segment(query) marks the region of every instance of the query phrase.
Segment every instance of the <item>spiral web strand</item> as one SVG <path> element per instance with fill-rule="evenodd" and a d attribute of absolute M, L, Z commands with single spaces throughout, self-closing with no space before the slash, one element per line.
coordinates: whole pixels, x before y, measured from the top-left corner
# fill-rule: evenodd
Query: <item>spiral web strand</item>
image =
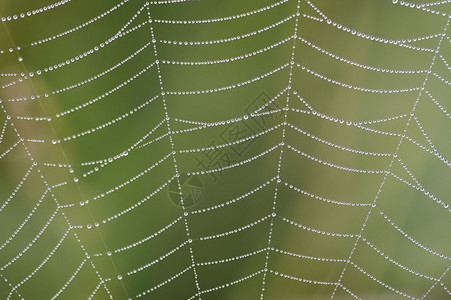
<path fill-rule="evenodd" d="M 0 78 L 0 298 L 5 299 L 98 299 L 295 299 L 299 298 L 362 299 L 444 299 L 451 298 L 451 265 L 450 148 L 450 9 L 451 1 L 422 2 L 390 1 L 351 1 L 347 3 L 304 0 L 257 1 L 222 3 L 186 0 L 99 2 L 87 9 L 85 0 L 42 2 L 38 7 L 19 7 L 26 4 L 5 5 L 1 15 Z"/>

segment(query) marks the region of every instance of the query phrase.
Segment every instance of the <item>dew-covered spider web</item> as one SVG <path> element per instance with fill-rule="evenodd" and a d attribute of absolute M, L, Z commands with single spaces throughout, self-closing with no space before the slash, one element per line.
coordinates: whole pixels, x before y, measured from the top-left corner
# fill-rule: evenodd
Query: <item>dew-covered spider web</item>
<path fill-rule="evenodd" d="M 451 75 L 450 0 L 435 1 L 363 0 L 262 0 L 258 1 L 180 0 L 61 0 L 20 1 L 0 0 L 0 299 L 451 299 Z"/>

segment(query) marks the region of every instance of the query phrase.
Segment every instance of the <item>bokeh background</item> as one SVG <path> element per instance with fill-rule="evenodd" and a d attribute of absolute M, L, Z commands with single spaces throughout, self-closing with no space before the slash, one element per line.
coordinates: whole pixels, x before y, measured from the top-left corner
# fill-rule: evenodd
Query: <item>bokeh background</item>
<path fill-rule="evenodd" d="M 0 0 L 0 71 L 2 109 L 0 113 L 0 299 L 124 299 L 140 297 L 151 299 L 194 299 L 200 290 L 202 299 L 287 299 L 353 299 L 384 299 L 413 298 L 450 299 L 451 256 L 450 181 L 451 132 L 449 74 L 450 49 L 448 1 L 419 6 L 389 0 L 303 1 L 292 0 L 282 1 L 153 1 L 147 6 L 145 1 L 71 0 L 51 8 L 53 2 Z M 368 90 L 360 90 L 335 84 L 331 80 Z M 408 236 L 404 235 L 383 217 L 382 213 Z M 257 225 L 233 232 L 260 219 Z M 206 240 L 209 235 L 232 233 Z"/>

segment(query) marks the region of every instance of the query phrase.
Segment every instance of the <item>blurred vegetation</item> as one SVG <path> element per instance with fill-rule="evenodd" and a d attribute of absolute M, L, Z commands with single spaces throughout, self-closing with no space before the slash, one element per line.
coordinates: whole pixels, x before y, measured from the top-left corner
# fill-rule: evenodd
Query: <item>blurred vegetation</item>
<path fill-rule="evenodd" d="M 443 161 L 404 138 L 397 154 L 424 188 L 441 200 L 450 204 L 450 169 L 446 159 L 451 156 L 450 122 L 425 93 L 417 91 L 398 93 L 372 93 L 346 88 L 316 77 L 294 66 L 289 91 L 290 66 L 259 80 L 218 92 L 177 95 L 170 92 L 207 90 L 240 84 L 291 62 L 293 38 L 269 50 L 242 59 L 216 64 L 188 65 L 172 64 L 167 61 L 197 62 L 219 60 L 251 53 L 293 36 L 296 17 L 263 32 L 224 43 L 186 46 L 183 42 L 227 39 L 256 31 L 295 14 L 297 1 L 289 0 L 269 10 L 227 21 L 196 24 L 170 24 L 152 21 L 158 54 L 156 58 L 152 43 L 126 63 L 92 81 L 64 92 L 50 93 L 86 80 L 119 63 L 152 40 L 146 8 L 124 29 L 137 29 L 106 44 L 144 5 L 143 1 L 129 1 L 93 23 L 47 42 L 30 44 L 63 32 L 104 13 L 119 2 L 103 0 L 89 1 L 72 0 L 64 5 L 29 17 L 3 22 L 0 31 L 0 73 L 17 73 L 17 77 L 0 76 L 2 86 L 17 80 L 16 84 L 0 89 L 0 97 L 6 113 L 0 112 L 0 126 L 8 122 L 0 146 L 2 154 L 23 137 L 26 148 L 20 144 L 0 159 L 0 204 L 7 200 L 32 164 L 31 159 L 38 164 L 0 215 L 0 243 L 4 243 L 15 232 L 49 186 L 65 183 L 47 193 L 29 221 L 0 252 L 0 276 L 9 280 L 0 282 L 0 299 L 5 299 L 16 284 L 10 299 L 47 299 L 56 294 L 86 258 L 86 262 L 60 295 L 61 299 L 86 299 L 96 290 L 94 299 L 108 299 L 107 289 L 115 299 L 132 298 L 164 281 L 191 265 L 190 246 L 196 263 L 230 258 L 266 248 L 272 220 L 271 247 L 307 256 L 346 260 L 357 239 L 322 235 L 287 224 L 281 217 L 320 231 L 359 234 L 370 206 L 341 206 L 310 197 L 274 180 L 281 155 L 280 180 L 314 195 L 342 202 L 372 203 L 377 194 L 377 205 L 370 215 L 363 236 L 392 259 L 417 272 L 437 278 L 450 266 L 449 260 L 433 255 L 409 241 L 380 215 L 381 210 L 407 233 L 426 247 L 451 256 L 451 231 L 449 211 L 424 194 L 390 175 L 358 173 L 323 165 L 288 149 L 287 144 L 313 157 L 347 168 L 390 171 L 411 183 L 413 179 L 392 156 L 370 156 L 345 151 L 314 140 L 312 136 L 352 149 L 371 152 L 394 153 L 401 137 L 374 133 L 357 127 L 358 123 L 408 114 L 404 117 L 364 126 L 401 135 L 417 98 L 415 114 Z M 341 57 L 365 65 L 394 70 L 428 70 L 435 54 L 365 39 L 306 16 L 321 17 L 307 2 L 301 0 L 297 36 Z M 316 1 L 312 2 L 332 20 L 360 32 L 395 40 L 442 33 L 448 18 L 384 1 Z M 298 39 L 295 45 L 294 62 L 337 81 L 368 89 L 401 89 L 422 86 L 427 73 L 403 74 L 366 70 L 340 61 L 320 52 Z M 237 15 L 271 5 L 275 1 L 204 0 L 150 5 L 150 14 L 153 20 L 202 20 Z M 359 240 L 351 260 L 379 280 L 418 299 L 435 283 L 398 267 Z M 291 276 L 325 282 L 337 282 L 346 263 L 307 259 L 269 251 L 269 269 Z M 265 268 L 266 250 L 254 255 L 224 263 L 195 267 L 200 290 L 207 290 L 239 279 Z M 267 272 L 264 299 L 329 299 L 335 286 L 298 282 Z M 362 299 L 397 299 L 401 297 L 349 264 L 341 283 Z M 193 242 L 136 274 L 127 273 L 156 260 L 187 240 L 184 218 L 162 233 L 124 252 L 113 251 L 150 236 L 186 213 L 216 206 L 242 195 L 264 184 L 262 188 L 237 202 L 205 213 L 189 214 L 186 219 Z M 185 299 L 197 294 L 193 269 L 143 297 L 151 299 Z M 263 271 L 246 281 L 202 295 L 202 299 L 256 299 L 260 297 Z M 0 17 L 15 15 L 52 4 L 51 0 L 31 1 L 0 0 Z M 450 112 L 448 85 L 429 74 L 425 88 Z M 277 188 L 276 216 L 240 232 L 207 241 L 198 238 L 236 229 L 272 213 L 276 184 Z M 177 152 L 175 156 L 186 207 L 182 208 L 175 179 L 155 194 L 151 194 L 176 174 L 172 155 L 145 173 L 141 173 L 172 152 L 171 139 Z M 67 141 L 63 139 L 108 123 L 157 96 L 153 101 L 137 111 L 104 128 Z M 177 120 L 215 123 L 247 115 L 248 119 L 181 133 L 174 133 L 198 126 Z M 405 134 L 430 149 L 429 142 L 412 118 Z M 214 150 L 180 153 L 179 150 L 200 149 L 235 141 L 269 130 L 255 139 Z M 207 174 L 206 170 L 228 167 L 258 155 L 284 141 L 282 156 L 280 147 L 246 164 Z M 131 81 L 129 79 L 158 59 L 165 93 L 165 110 L 156 64 Z M 435 49 L 441 37 L 409 42 L 411 46 Z M 432 70 L 449 81 L 449 71 L 437 55 Z M 61 245 L 37 272 L 32 273 L 54 248 L 70 226 L 83 226 L 70 230 Z M 303 134 L 287 126 L 282 141 L 284 110 L 289 98 L 288 123 L 310 134 Z M 429 296 L 431 300 L 450 297 L 438 283 Z M 102 222 L 151 195 L 150 199 L 112 221 Z M 450 62 L 450 42 L 444 38 L 439 52 Z M 98 101 L 60 117 L 56 115 L 100 97 Z M 96 51 L 72 63 L 57 66 L 96 47 Z M 335 299 L 351 299 L 351 295 L 338 287 Z M 129 148 L 160 123 L 158 127 L 133 150 Z M 29 244 L 33 245 L 10 265 L 5 265 Z M 20 101 L 7 100 L 41 94 L 39 99 Z M 39 238 L 33 240 L 56 211 L 56 215 Z M 451 288 L 451 273 L 442 277 L 443 284 Z M 449 3 L 434 7 L 449 14 Z M 262 105 L 263 116 L 249 117 Z M 314 116 L 299 96 L 319 113 Z M 344 120 L 336 123 L 318 114 Z M 171 135 L 164 119 L 168 113 Z M 56 69 L 45 73 L 44 69 L 57 65 Z M 123 83 L 128 83 L 113 92 L 108 92 Z M 175 45 L 163 41 L 182 41 Z M 33 120 L 17 119 L 25 115 Z M 40 117 L 51 121 L 35 121 Z"/>

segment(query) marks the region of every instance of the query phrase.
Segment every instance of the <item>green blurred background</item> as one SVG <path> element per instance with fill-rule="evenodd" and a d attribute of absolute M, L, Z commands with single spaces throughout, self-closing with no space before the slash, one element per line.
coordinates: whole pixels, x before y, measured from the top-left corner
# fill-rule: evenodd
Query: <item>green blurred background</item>
<path fill-rule="evenodd" d="M 18 76 L 2 76 L 0 95 L 5 112 L 0 112 L 0 124 L 6 124 L 0 146 L 1 154 L 17 143 L 18 133 L 24 140 L 0 158 L 0 197 L 5 206 L 0 212 L 0 251 L 1 299 L 50 299 L 60 291 L 61 299 L 84 299 L 133 298 L 191 266 L 190 246 L 196 264 L 256 253 L 238 260 L 195 267 L 202 299 L 258 299 L 261 294 L 270 227 L 272 231 L 270 248 L 320 259 L 298 257 L 268 250 L 268 269 L 299 278 L 334 283 L 338 281 L 371 206 L 338 205 L 299 193 L 288 185 L 338 202 L 371 204 L 377 195 L 377 205 L 369 216 L 362 236 L 393 260 L 413 271 L 438 279 L 451 265 L 451 260 L 432 254 L 411 242 L 382 217 L 381 211 L 417 242 L 444 255 L 451 255 L 451 212 L 424 193 L 389 175 L 352 172 L 320 164 L 287 148 L 287 144 L 322 161 L 352 169 L 390 171 L 401 179 L 415 183 L 399 162 L 391 156 L 366 155 L 343 150 L 318 141 L 314 136 L 349 149 L 394 154 L 417 98 L 415 115 L 434 148 L 412 118 L 397 154 L 422 186 L 437 198 L 449 204 L 451 176 L 447 159 L 451 155 L 450 120 L 424 92 L 374 93 L 345 88 L 307 73 L 298 64 L 339 82 L 362 88 L 387 90 L 425 87 L 446 110 L 451 110 L 449 84 L 430 74 L 425 84 L 426 72 L 403 74 L 363 69 L 328 56 L 296 38 L 290 90 L 288 86 L 295 23 L 298 18 L 297 36 L 333 54 L 363 65 L 392 70 L 430 70 L 448 80 L 450 70 L 435 53 L 367 39 L 332 26 L 337 23 L 367 35 L 402 41 L 411 46 L 436 50 L 441 39 L 439 54 L 450 61 L 449 29 L 443 30 L 449 19 L 449 2 L 430 7 L 446 14 L 438 15 L 390 1 L 317 1 L 311 2 L 331 20 L 330 24 L 305 1 L 300 1 L 300 17 L 296 17 L 297 1 L 227 1 L 207 0 L 170 3 L 151 2 L 149 7 L 165 97 L 165 110 L 156 64 L 148 68 L 156 59 L 144 1 L 130 0 L 106 15 L 101 15 L 120 1 L 74 1 L 23 19 L 19 14 L 50 5 L 52 1 L 24 1 L 0 0 L 1 17 L 19 15 L 18 20 L 3 21 L 0 30 L 0 73 Z M 380 283 L 419 299 L 435 282 L 398 267 L 360 239 L 350 260 L 376 278 L 379 283 L 349 263 L 340 282 L 361 299 L 393 299 L 404 298 Z M 336 286 L 295 281 L 267 271 L 264 299 L 329 299 Z M 193 267 L 169 283 L 143 296 L 150 299 L 186 299 L 197 294 Z M 219 22 L 172 24 L 163 20 L 204 20 L 244 14 L 275 4 L 279 5 L 250 15 Z M 200 237 L 228 232 L 270 215 L 263 222 L 242 231 L 208 241 Z M 140 52 L 110 72 L 74 88 L 51 93 L 91 78 L 119 63 L 144 46 Z M 438 282 L 428 295 L 429 299 L 449 299 L 449 293 Z M 320 231 L 355 235 L 342 237 L 320 234 L 290 225 L 283 218 Z M 180 204 L 177 181 L 173 158 L 172 139 L 185 207 Z M 227 120 L 233 121 L 186 132 L 197 125 L 182 120 L 209 123 Z M 44 40 L 100 16 L 97 21 L 49 41 Z M 229 205 L 205 212 L 199 211 L 231 200 L 258 189 Z M 207 291 L 257 272 L 255 276 L 220 290 Z M 83 136 L 75 136 L 120 117 L 119 121 Z M 10 197 L 34 160 L 36 164 L 14 196 Z M 351 295 L 339 286 L 334 299 L 351 299 Z M 284 68 L 254 82 L 245 82 L 287 64 Z M 236 40 L 195 45 L 188 42 L 214 41 L 240 36 Z M 124 35 L 108 42 L 132 17 Z M 245 58 L 213 64 L 205 63 L 247 54 Z M 441 280 L 444 286 L 451 287 L 451 273 L 446 273 Z M 239 84 L 246 84 L 216 92 L 199 92 Z M 281 143 L 284 130 L 284 144 L 261 156 L 257 155 Z M 282 126 L 288 96 L 287 122 L 292 126 Z M 276 217 L 271 217 L 277 184 Z M 123 251 L 115 251 L 144 239 L 142 243 Z M 229 143 L 235 144 L 212 150 L 201 149 Z M 275 178 L 281 155 L 280 184 Z M 174 249 L 178 250 L 161 261 L 154 261 Z M 408 40 L 433 34 L 441 34 L 424 40 Z M 394 134 L 373 133 L 360 126 Z M 188 244 L 185 219 L 193 242 Z M 169 117 L 171 134 L 164 119 L 166 111 Z M 62 112 L 81 106 L 73 112 L 57 117 Z M 233 143 L 256 134 L 259 138 Z M 206 170 L 234 167 L 208 174 Z M 154 235 L 176 219 L 176 224 Z M 399 116 L 391 121 L 369 122 Z M 183 91 L 194 91 L 192 95 L 178 95 Z M 263 106 L 258 117 L 250 115 Z M 28 97 L 24 102 L 7 100 Z M 424 150 L 411 140 L 433 150 Z M 151 103 L 139 106 L 158 95 Z M 42 95 L 32 101 L 31 95 Z"/>

